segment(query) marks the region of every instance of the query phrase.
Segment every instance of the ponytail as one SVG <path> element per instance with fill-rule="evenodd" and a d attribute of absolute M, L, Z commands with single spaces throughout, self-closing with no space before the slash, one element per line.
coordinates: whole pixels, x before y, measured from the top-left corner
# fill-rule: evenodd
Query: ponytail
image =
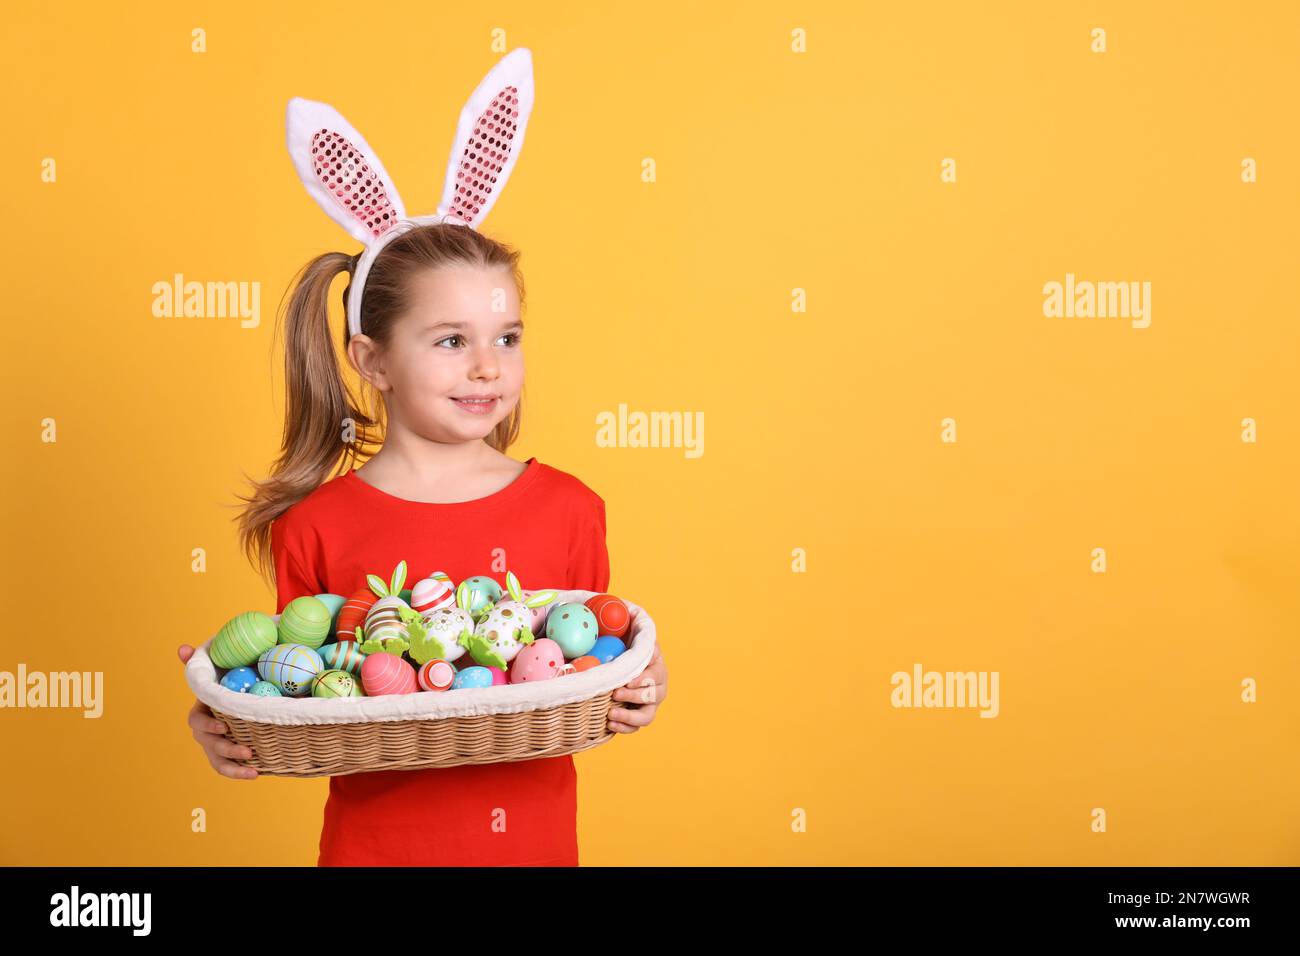
<path fill-rule="evenodd" d="M 251 497 L 238 496 L 245 506 L 238 520 L 241 546 L 258 572 L 275 586 L 275 570 L 271 550 L 271 522 L 359 457 L 356 445 L 344 441 L 344 421 L 351 418 L 359 445 L 373 444 L 380 424 L 359 409 L 359 405 L 343 378 L 337 354 L 330 338 L 328 301 L 333 280 L 342 272 L 351 273 L 357 258 L 332 251 L 313 259 L 298 274 L 286 312 L 284 334 L 286 404 L 281 451 L 266 481 L 249 480 L 254 488 Z"/>

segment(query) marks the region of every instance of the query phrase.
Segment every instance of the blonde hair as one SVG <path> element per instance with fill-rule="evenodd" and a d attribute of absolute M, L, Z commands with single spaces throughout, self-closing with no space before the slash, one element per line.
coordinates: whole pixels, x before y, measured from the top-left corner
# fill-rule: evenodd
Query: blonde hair
<path fill-rule="evenodd" d="M 244 504 L 238 519 L 241 546 L 252 564 L 275 587 L 275 569 L 271 551 L 271 522 L 326 481 L 374 455 L 383 442 L 386 419 L 383 397 L 363 378 L 360 383 L 367 407 L 363 409 L 343 376 L 340 361 L 329 336 L 328 305 L 330 286 L 340 272 L 353 273 L 357 257 L 331 251 L 313 259 L 297 274 L 285 314 L 285 421 L 280 454 L 265 481 L 249 480 L 254 488 L 250 497 L 238 496 Z M 418 225 L 387 244 L 373 262 L 363 288 L 361 331 L 383 347 L 389 343 L 393 322 L 408 309 L 410 279 L 422 270 L 460 264 L 510 269 L 522 307 L 525 291 L 517 251 L 459 223 Z M 520 404 L 484 440 L 502 453 L 516 440 L 520 427 Z M 356 442 L 346 443 L 341 440 L 345 419 L 355 422 Z M 344 321 L 343 342 L 345 355 L 349 335 Z M 344 311 L 351 285 L 343 293 Z"/>

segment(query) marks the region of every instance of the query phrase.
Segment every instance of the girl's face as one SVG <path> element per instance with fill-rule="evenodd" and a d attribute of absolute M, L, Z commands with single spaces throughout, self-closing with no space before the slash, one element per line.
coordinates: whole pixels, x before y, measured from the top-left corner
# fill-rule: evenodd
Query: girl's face
<path fill-rule="evenodd" d="M 386 395 L 390 419 L 427 440 L 456 443 L 483 439 L 508 416 L 519 400 L 525 375 L 518 293 L 508 269 L 467 266 L 428 269 L 411 281 L 411 308 L 394 323 L 388 348 L 363 356 L 373 374 L 366 376 Z"/>

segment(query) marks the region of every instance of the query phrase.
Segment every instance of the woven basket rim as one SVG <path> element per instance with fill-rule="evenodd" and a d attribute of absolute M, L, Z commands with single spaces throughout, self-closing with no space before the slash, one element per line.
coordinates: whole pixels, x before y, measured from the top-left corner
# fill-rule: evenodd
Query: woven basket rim
<path fill-rule="evenodd" d="M 254 723 L 291 726 L 441 719 L 449 717 L 518 713 L 549 708 L 591 698 L 627 684 L 649 663 L 657 639 L 654 621 L 638 604 L 620 596 L 631 612 L 628 649 L 612 661 L 586 671 L 544 681 L 442 692 L 421 692 L 405 695 L 333 699 L 257 697 L 229 690 L 219 683 L 209 652 L 211 637 L 197 649 L 186 666 L 186 680 L 198 699 L 212 709 Z M 591 597 L 606 592 L 560 589 L 555 603 L 582 603 Z"/>

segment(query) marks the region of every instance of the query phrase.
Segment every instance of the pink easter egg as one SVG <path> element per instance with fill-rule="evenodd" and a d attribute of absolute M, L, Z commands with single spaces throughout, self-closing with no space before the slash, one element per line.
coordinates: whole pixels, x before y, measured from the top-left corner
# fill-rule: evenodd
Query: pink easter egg
<path fill-rule="evenodd" d="M 411 591 L 410 608 L 423 615 L 444 607 L 449 607 L 455 604 L 455 590 L 450 581 L 444 577 L 431 576 L 418 582 Z"/>
<path fill-rule="evenodd" d="M 363 688 L 368 696 L 375 696 L 414 693 L 417 686 L 415 669 L 401 657 L 383 652 L 368 654 L 361 666 L 361 677 Z"/>
<path fill-rule="evenodd" d="M 417 676 L 418 684 L 423 690 L 436 692 L 449 690 L 454 682 L 455 670 L 451 664 L 443 660 L 436 659 L 426 662 L 420 669 Z"/>
<path fill-rule="evenodd" d="M 547 638 L 541 638 L 523 648 L 516 656 L 512 664 L 510 676 L 511 683 L 519 683 L 549 679 L 557 677 L 565 663 L 563 651 L 559 644 Z"/>
<path fill-rule="evenodd" d="M 493 686 L 507 684 L 508 680 L 506 672 L 501 669 L 494 666 L 488 665 L 487 668 L 492 674 L 492 680 Z"/>

